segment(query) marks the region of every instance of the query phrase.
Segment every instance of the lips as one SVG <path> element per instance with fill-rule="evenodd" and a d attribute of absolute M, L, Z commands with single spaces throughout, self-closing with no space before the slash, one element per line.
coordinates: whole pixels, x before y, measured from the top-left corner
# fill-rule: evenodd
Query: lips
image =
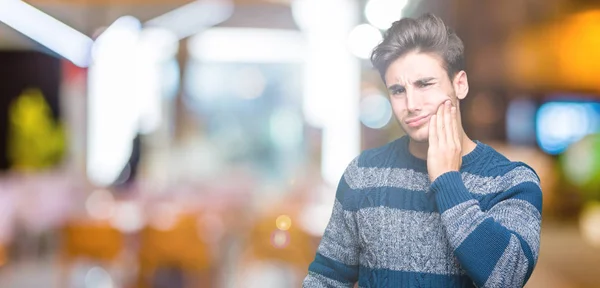
<path fill-rule="evenodd" d="M 429 115 L 424 115 L 426 116 L 421 116 L 412 118 L 405 121 L 406 124 L 410 127 L 416 127 L 420 126 L 424 123 L 429 119 Z"/>

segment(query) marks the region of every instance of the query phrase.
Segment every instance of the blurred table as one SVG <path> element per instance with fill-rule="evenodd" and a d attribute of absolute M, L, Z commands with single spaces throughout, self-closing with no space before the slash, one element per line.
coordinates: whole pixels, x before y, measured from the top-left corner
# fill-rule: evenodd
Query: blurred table
<path fill-rule="evenodd" d="M 577 223 L 545 223 L 542 228 L 542 234 L 539 261 L 526 287 L 527 288 L 593 288 L 600 287 L 600 248 L 595 248 L 585 242 L 581 236 Z"/>

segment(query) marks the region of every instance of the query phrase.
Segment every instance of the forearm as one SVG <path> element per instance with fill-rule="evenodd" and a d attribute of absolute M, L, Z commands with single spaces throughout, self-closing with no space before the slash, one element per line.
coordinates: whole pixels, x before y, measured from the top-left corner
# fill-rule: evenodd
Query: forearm
<path fill-rule="evenodd" d="M 303 283 L 303 288 L 340 287 L 352 287 L 357 280 L 358 276 L 358 250 L 357 228 L 354 218 L 354 211 L 345 211 L 340 201 L 336 199 L 333 209 L 332 215 L 320 243 L 314 260 L 309 267 L 309 272 Z"/>
<path fill-rule="evenodd" d="M 541 217 L 536 208 L 525 200 L 519 199 L 510 199 L 502 202 L 488 211 L 483 213 L 478 202 L 466 188 L 458 171 L 441 175 L 432 185 L 448 239 L 461 265 L 479 287 L 522 287 L 530 275 L 536 262 L 539 245 L 539 229 Z M 534 189 L 538 186 L 525 184 L 522 186 Z"/>

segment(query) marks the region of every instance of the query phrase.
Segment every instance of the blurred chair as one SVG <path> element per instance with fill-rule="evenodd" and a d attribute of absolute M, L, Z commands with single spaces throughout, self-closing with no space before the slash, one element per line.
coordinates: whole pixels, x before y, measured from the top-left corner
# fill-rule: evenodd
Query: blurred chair
<path fill-rule="evenodd" d="M 67 223 L 62 232 L 62 255 L 65 260 L 72 260 L 76 258 L 88 258 L 105 262 L 109 262 L 115 260 L 122 251 L 124 244 L 124 236 L 120 231 L 113 227 L 108 222 L 88 221 L 84 222 L 73 222 Z"/>
<path fill-rule="evenodd" d="M 60 253 L 61 259 L 61 287 L 68 287 L 66 284 L 69 278 L 72 266 L 77 260 L 85 260 L 97 263 L 106 267 L 110 267 L 118 261 L 121 254 L 124 250 L 125 236 L 118 230 L 110 225 L 109 221 L 89 221 L 71 221 L 66 224 L 61 231 L 61 249 Z"/>
<path fill-rule="evenodd" d="M 0 243 L 0 268 L 7 264 L 8 259 L 8 255 L 7 254 L 6 248 L 3 243 Z"/>
<path fill-rule="evenodd" d="M 210 250 L 208 246 L 200 237 L 198 221 L 198 216 L 194 214 L 179 214 L 170 227 L 162 227 L 162 230 L 152 226 L 146 226 L 141 232 L 140 238 L 138 287 L 210 287 L 215 276 L 210 272 L 212 265 Z"/>
<path fill-rule="evenodd" d="M 264 281 L 279 277 L 283 283 L 279 282 L 268 287 L 274 287 L 282 285 L 292 285 L 289 287 L 299 287 L 301 279 L 307 272 L 308 267 L 315 255 L 314 242 L 312 236 L 293 223 L 294 219 L 298 219 L 293 211 L 287 210 L 289 214 L 272 212 L 260 218 L 250 230 L 249 237 L 244 248 L 243 258 L 240 264 L 242 278 L 240 282 L 251 286 L 236 286 L 239 287 L 266 287 Z M 263 276 L 255 275 L 262 272 Z M 249 285 L 248 281 L 255 283 Z"/>

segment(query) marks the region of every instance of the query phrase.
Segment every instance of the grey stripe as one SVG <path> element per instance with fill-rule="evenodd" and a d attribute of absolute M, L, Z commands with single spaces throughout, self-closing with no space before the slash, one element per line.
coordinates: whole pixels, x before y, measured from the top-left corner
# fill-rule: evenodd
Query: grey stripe
<path fill-rule="evenodd" d="M 449 240 L 451 244 L 455 249 L 459 247 L 462 242 L 489 216 L 482 212 L 478 204 L 479 204 L 477 200 L 469 200 L 459 204 L 444 212 L 441 217 L 448 234 L 450 236 Z"/>
<path fill-rule="evenodd" d="M 487 213 L 489 215 L 493 217 L 498 223 L 520 235 L 527 243 L 532 251 L 534 260 L 537 261 L 540 243 L 541 217 L 539 211 L 530 203 L 524 200 L 516 199 L 508 199 L 493 206 Z"/>
<path fill-rule="evenodd" d="M 327 227 L 319 245 L 318 250 L 319 254 L 347 265 L 358 265 L 359 258 L 358 255 L 359 251 L 358 242 L 358 233 L 355 219 L 354 218 L 356 212 L 349 211 L 345 211 L 342 207 L 341 203 L 336 199 L 334 203 L 333 211 Z"/>
<path fill-rule="evenodd" d="M 331 279 L 317 273 L 309 272 L 303 281 L 302 288 L 349 288 L 353 287 L 353 284 L 345 284 L 341 282 Z"/>
<path fill-rule="evenodd" d="M 351 162 L 346 171 L 344 178 L 351 189 L 365 189 L 383 187 L 389 187 L 402 188 L 417 191 L 425 191 L 430 187 L 430 182 L 427 174 L 415 171 L 410 169 L 396 168 L 359 167 L 356 159 Z M 521 183 L 531 182 L 539 186 L 540 184 L 536 174 L 530 169 L 521 165 L 502 176 L 492 177 L 485 177 L 465 172 L 461 173 L 462 178 L 465 185 L 471 193 L 480 194 L 490 194 L 502 192 Z"/>
<path fill-rule="evenodd" d="M 509 243 L 503 254 L 498 261 L 491 274 L 484 286 L 485 287 L 493 288 L 498 287 L 521 287 L 523 286 L 528 267 L 528 261 L 521 248 L 519 240 L 515 235 L 511 235 Z"/>
<path fill-rule="evenodd" d="M 356 159 L 350 163 L 344 175 L 345 179 L 351 189 L 362 189 L 382 187 L 398 187 L 418 191 L 425 190 L 429 187 L 430 182 L 427 174 L 414 171 L 410 169 L 392 168 L 364 167 L 357 167 L 357 159 Z"/>
<path fill-rule="evenodd" d="M 502 176 L 492 177 L 483 177 L 478 175 L 467 173 L 462 173 L 462 178 L 465 185 L 471 193 L 480 194 L 491 194 L 505 191 L 519 184 L 527 182 L 532 182 L 538 186 L 540 185 L 539 180 L 534 172 L 526 166 L 520 166 L 515 168 Z"/>
<path fill-rule="evenodd" d="M 387 207 L 371 207 L 360 210 L 356 215 L 359 227 L 359 234 L 362 251 L 360 258 L 360 265 L 375 269 L 387 269 L 399 271 L 406 271 L 447 275 L 461 275 L 460 266 L 449 244 L 444 231 L 439 213 L 433 213 L 414 211 L 400 210 Z"/>

